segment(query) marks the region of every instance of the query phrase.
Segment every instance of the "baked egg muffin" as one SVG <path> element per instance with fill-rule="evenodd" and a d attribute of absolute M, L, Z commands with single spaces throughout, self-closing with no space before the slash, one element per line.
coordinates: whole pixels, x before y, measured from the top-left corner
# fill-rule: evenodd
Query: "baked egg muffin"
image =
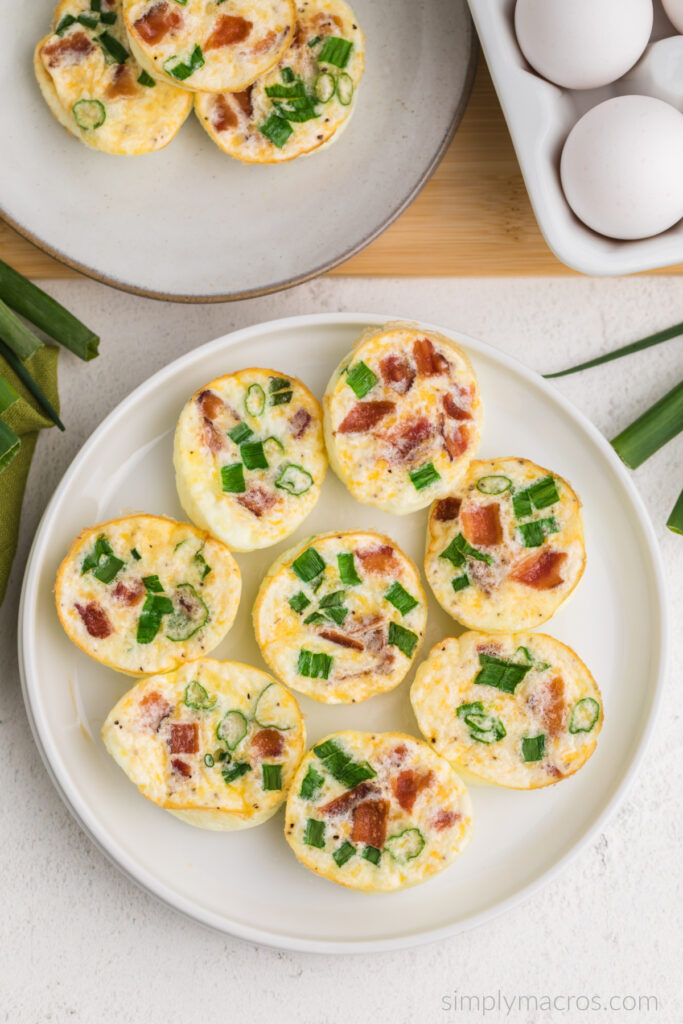
<path fill-rule="evenodd" d="M 137 155 L 163 149 L 175 136 L 190 112 L 192 101 L 186 92 L 172 85 L 158 82 L 143 69 L 130 51 L 123 23 L 121 0 L 61 0 L 55 11 L 52 33 L 39 42 L 34 53 L 34 70 L 42 93 L 52 113 L 69 132 L 91 147 L 110 154 Z"/>
<path fill-rule="evenodd" d="M 418 884 L 446 868 L 460 855 L 471 837 L 472 821 L 471 805 L 466 788 L 450 764 L 424 743 L 402 733 L 370 733 L 347 731 L 329 735 L 305 755 L 293 780 L 286 805 L 285 838 L 302 864 L 317 874 L 345 886 L 371 892 L 390 892 Z"/>
<path fill-rule="evenodd" d="M 338 139 L 353 113 L 364 68 L 365 39 L 352 10 L 343 0 L 310 0 L 297 6 L 297 24 L 293 43 L 277 64 L 244 91 L 213 94 L 199 93 L 195 96 L 195 112 L 212 140 L 227 154 L 246 163 L 268 164 L 286 162 L 320 149 Z"/>
<path fill-rule="evenodd" d="M 350 531 L 314 536 L 285 553 L 271 567 L 261 585 L 253 611 L 254 630 L 264 659 L 275 674 L 291 688 L 324 703 L 355 703 L 398 686 L 409 670 L 423 641 L 427 615 L 426 597 L 415 565 L 390 538 L 372 531 Z"/>
<path fill-rule="evenodd" d="M 331 377 L 323 401 L 326 445 L 332 468 L 357 500 L 394 514 L 408 514 L 451 492 L 462 477 L 479 444 L 483 413 L 476 376 L 467 356 L 455 342 L 435 332 L 425 332 L 415 324 L 393 323 L 364 331 L 352 353 L 344 358 Z"/>
<path fill-rule="evenodd" d="M 268 820 L 282 804 L 305 747 L 305 726 L 295 699 L 266 673 L 240 663 L 201 659 L 169 674 L 146 678 L 124 695 L 110 712 L 101 731 L 106 749 L 145 797 L 190 824 L 207 829 L 222 831 L 250 828 Z"/>
<path fill-rule="evenodd" d="M 295 531 L 317 503 L 327 466 L 320 405 L 310 391 L 297 379 L 269 369 L 250 368 L 216 379 L 194 394 L 182 411 L 175 431 L 174 456 L 177 489 L 182 506 L 191 520 L 236 550 L 246 551 L 273 545 Z"/>
<path fill-rule="evenodd" d="M 295 0 L 183 0 L 123 0 L 123 14 L 131 48 L 142 66 L 150 75 L 192 91 L 223 92 L 240 92 L 279 61 L 293 40 L 295 17 Z"/>
<path fill-rule="evenodd" d="M 558 475 L 520 457 L 473 461 L 462 483 L 432 507 L 429 520 L 425 564 L 426 576 L 440 605 L 466 627 L 507 632 L 535 627 L 549 619 L 575 588 L 584 571 L 586 561 L 581 504 L 568 482 Z"/>
<path fill-rule="evenodd" d="M 436 645 L 419 668 L 411 690 L 411 700 L 421 732 L 437 752 L 444 756 L 466 775 L 488 784 L 517 789 L 534 789 L 556 784 L 582 767 L 594 752 L 603 721 L 602 696 L 589 670 L 572 649 L 550 636 L 534 633 L 502 634 L 467 632 L 457 639 L 449 638 Z"/>
<path fill-rule="evenodd" d="M 241 579 L 238 567 L 226 545 L 192 526 L 164 517 L 141 514 L 113 520 L 84 530 L 72 544 L 58 571 L 55 592 L 58 615 L 67 635 L 89 656 L 109 667 L 133 675 L 168 672 L 213 650 L 233 625 L 240 599 Z"/>

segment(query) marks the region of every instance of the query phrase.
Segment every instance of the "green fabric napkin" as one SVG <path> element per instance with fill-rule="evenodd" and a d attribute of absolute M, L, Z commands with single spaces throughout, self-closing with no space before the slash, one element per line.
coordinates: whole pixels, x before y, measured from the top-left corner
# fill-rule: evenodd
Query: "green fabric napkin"
<path fill-rule="evenodd" d="M 2 357 L 0 355 L 0 373 L 21 397 L 16 402 L 1 414 L 0 418 L 20 437 L 21 445 L 19 452 L 8 466 L 0 475 L 0 605 L 4 598 L 8 580 L 17 545 L 22 504 L 29 471 L 39 431 L 44 428 L 53 426 L 52 421 L 45 415 L 36 402 Z M 58 348 L 54 346 L 43 346 L 24 363 L 55 409 L 59 412 L 58 377 Z"/>

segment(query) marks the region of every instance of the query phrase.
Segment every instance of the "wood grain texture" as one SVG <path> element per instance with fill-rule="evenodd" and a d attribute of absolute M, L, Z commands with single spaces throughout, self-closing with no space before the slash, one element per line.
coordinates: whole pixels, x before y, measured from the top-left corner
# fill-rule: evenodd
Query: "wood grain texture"
<path fill-rule="evenodd" d="M 394 225 L 365 250 L 331 272 L 338 276 L 398 277 L 434 276 L 559 275 L 574 274 L 551 253 L 536 224 L 509 134 L 484 61 L 481 56 L 472 97 L 462 123 L 444 159 L 420 195 Z M 52 259 L 0 221 L 0 256 L 27 276 L 39 278 L 66 278 L 79 276 L 76 272 Z M 683 264 L 658 273 L 683 273 Z"/>

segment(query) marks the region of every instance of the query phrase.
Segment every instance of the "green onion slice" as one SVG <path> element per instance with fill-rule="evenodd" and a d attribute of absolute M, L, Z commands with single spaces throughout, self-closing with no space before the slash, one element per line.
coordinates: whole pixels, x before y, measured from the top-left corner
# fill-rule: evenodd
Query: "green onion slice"
<path fill-rule="evenodd" d="M 397 580 L 384 595 L 384 599 L 388 601 L 404 616 L 418 606 L 419 602 L 407 591 L 403 587 Z"/>
<path fill-rule="evenodd" d="M 292 84 L 287 84 L 283 85 L 277 84 L 265 87 L 265 91 L 268 97 L 276 99 L 295 99 L 306 98 L 306 90 L 303 82 L 300 80 Z M 286 385 L 289 386 L 289 380 Z"/>
<path fill-rule="evenodd" d="M 211 768 L 215 766 L 215 761 L 213 755 L 209 752 L 207 752 L 204 757 L 203 760 L 206 767 Z"/>
<path fill-rule="evenodd" d="M 216 728 L 216 732 L 217 738 L 226 744 L 229 750 L 234 750 L 247 734 L 248 728 L 247 720 L 244 714 L 238 710 L 231 710 L 226 713 Z"/>
<path fill-rule="evenodd" d="M 479 479 L 476 485 L 478 490 L 482 493 L 490 495 L 495 495 L 503 493 L 510 489 L 512 484 L 510 479 L 501 475 L 488 475 Z"/>
<path fill-rule="evenodd" d="M 353 553 L 342 553 L 337 556 L 339 573 L 342 583 L 349 586 L 362 584 L 362 581 L 356 572 Z"/>
<path fill-rule="evenodd" d="M 345 595 L 345 591 L 339 590 L 326 595 L 320 600 L 319 605 L 321 609 L 325 608 L 329 608 L 342 605 Z"/>
<path fill-rule="evenodd" d="M 414 652 L 418 642 L 419 638 L 415 633 L 392 621 L 389 625 L 388 640 L 389 645 L 396 646 L 407 658 L 412 658 Z"/>
<path fill-rule="evenodd" d="M 93 551 L 83 560 L 81 575 L 91 571 L 98 580 L 105 584 L 111 583 L 119 572 L 124 566 L 124 561 L 116 557 L 108 540 L 103 534 L 97 538 Z"/>
<path fill-rule="evenodd" d="M 280 689 L 276 683 L 270 683 L 260 692 L 255 705 L 253 715 L 255 723 L 262 728 L 275 729 L 279 731 L 287 731 L 293 726 L 277 724 L 278 712 L 281 707 Z"/>
<path fill-rule="evenodd" d="M 551 475 L 536 482 L 529 487 L 513 495 L 513 510 L 517 519 L 525 518 L 531 515 L 534 508 L 540 510 L 556 503 L 561 499 L 555 481 Z"/>
<path fill-rule="evenodd" d="M 484 562 L 489 565 L 493 564 L 493 558 L 487 554 L 469 545 L 462 533 L 456 535 L 439 557 L 450 561 L 455 567 L 460 568 L 464 566 L 468 557 Z"/>
<path fill-rule="evenodd" d="M 289 605 L 297 614 L 302 612 L 307 607 L 311 604 L 310 599 L 301 591 L 299 591 L 288 600 Z"/>
<path fill-rule="evenodd" d="M 425 840 L 420 830 L 416 828 L 410 828 L 388 838 L 385 843 L 385 848 L 397 863 L 404 864 L 418 857 L 422 852 L 425 846 Z"/>
<path fill-rule="evenodd" d="M 683 534 L 683 491 L 682 491 L 667 521 L 667 527 L 673 532 L 679 534 Z"/>
<path fill-rule="evenodd" d="M 287 120 L 275 113 L 273 113 L 264 121 L 259 126 L 259 131 L 274 145 L 281 150 L 289 138 L 292 134 L 293 130 Z"/>
<path fill-rule="evenodd" d="M 91 99 L 81 99 L 72 106 L 72 112 L 77 125 L 84 130 L 93 130 L 102 126 L 106 119 L 106 111 L 104 106 L 99 100 Z"/>
<path fill-rule="evenodd" d="M 228 432 L 228 435 L 235 444 L 240 445 L 251 437 L 253 436 L 253 431 L 243 420 Z"/>
<path fill-rule="evenodd" d="M 324 41 L 323 47 L 317 57 L 319 63 L 328 63 L 340 68 L 346 67 L 350 57 L 353 45 L 352 41 L 344 38 L 332 36 L 327 36 Z"/>
<path fill-rule="evenodd" d="M 358 399 L 364 398 L 374 387 L 378 383 L 378 378 L 372 370 L 362 361 L 360 361 L 347 371 L 346 378 L 346 382 L 354 392 Z"/>
<path fill-rule="evenodd" d="M 264 389 L 257 383 L 252 383 L 247 390 L 245 400 L 245 408 L 248 414 L 255 417 L 259 416 L 264 412 L 266 399 Z"/>
<path fill-rule="evenodd" d="M 275 486 L 280 489 L 284 490 L 290 494 L 296 496 L 306 493 L 314 483 L 313 476 L 307 471 L 300 466 L 294 464 L 288 463 L 281 470 L 275 481 Z"/>
<path fill-rule="evenodd" d="M 115 24 L 117 19 L 117 15 L 116 11 L 108 11 L 106 12 L 101 12 L 99 16 L 101 23 L 111 25 Z"/>
<path fill-rule="evenodd" d="M 487 654 L 479 654 L 479 662 L 482 667 L 474 680 L 475 684 L 492 686 L 504 692 L 512 694 L 531 668 L 531 664 L 519 664 L 515 662 L 503 660 Z"/>
<path fill-rule="evenodd" d="M 19 396 L 12 386 L 0 375 L 0 413 L 4 412 L 12 406 L 19 398 Z"/>
<path fill-rule="evenodd" d="M 207 563 L 205 558 L 201 549 L 193 555 L 193 562 L 197 563 L 202 583 L 208 575 L 212 572 L 212 567 Z"/>
<path fill-rule="evenodd" d="M 523 545 L 528 548 L 541 546 L 549 535 L 560 531 L 560 527 L 555 516 L 552 517 L 539 519 L 531 522 L 520 524 L 518 528 L 520 533 Z"/>
<path fill-rule="evenodd" d="M 315 95 L 318 101 L 325 104 L 329 102 L 333 97 L 335 93 L 337 85 L 334 77 L 330 72 L 324 71 L 319 74 L 315 81 L 314 88 Z"/>
<path fill-rule="evenodd" d="M 221 467 L 222 490 L 226 493 L 246 493 L 246 487 L 242 463 L 235 463 L 233 464 Z"/>
<path fill-rule="evenodd" d="M 322 760 L 325 767 L 334 778 L 350 789 L 367 780 L 376 776 L 376 772 L 367 761 L 359 762 L 354 761 L 334 740 L 328 740 L 314 747 L 314 752 L 318 758 Z"/>
<path fill-rule="evenodd" d="M 281 73 L 282 80 L 286 83 L 290 83 L 295 80 L 295 76 L 294 72 L 292 68 L 287 66 L 287 67 L 282 68 Z"/>
<path fill-rule="evenodd" d="M 99 22 L 99 16 L 93 14 L 89 14 L 81 14 L 76 17 L 77 22 L 85 27 L 92 29 L 96 28 Z"/>
<path fill-rule="evenodd" d="M 262 787 L 264 791 L 274 791 L 282 789 L 282 764 L 270 764 L 262 763 Z"/>
<path fill-rule="evenodd" d="M 576 703 L 572 711 L 569 728 L 569 733 L 574 734 L 592 731 L 600 716 L 600 705 L 594 698 L 583 698 Z"/>
<path fill-rule="evenodd" d="M 307 42 L 307 46 L 312 48 L 313 47 L 322 41 L 322 37 L 320 36 L 315 36 Z"/>
<path fill-rule="evenodd" d="M 683 380 L 653 406 L 644 413 L 611 441 L 612 446 L 625 464 L 632 469 L 636 469 L 659 449 L 683 431 Z"/>
<path fill-rule="evenodd" d="M 138 84 L 141 84 L 142 86 L 151 88 L 156 86 L 156 80 L 143 69 L 137 80 Z"/>
<path fill-rule="evenodd" d="M 179 55 L 174 55 L 166 60 L 163 65 L 164 70 L 172 77 L 179 81 L 183 81 L 190 77 L 194 72 L 204 66 L 205 62 L 201 48 L 197 43 L 188 61 L 184 61 Z"/>
<path fill-rule="evenodd" d="M 185 689 L 184 696 L 184 702 L 186 706 L 198 710 L 211 710 L 216 706 L 217 700 L 216 695 L 210 696 L 205 688 L 197 681 L 197 680 L 193 680 Z"/>
<path fill-rule="evenodd" d="M 456 593 L 470 586 L 470 581 L 466 573 L 458 577 L 454 577 L 451 582 L 453 589 Z"/>
<path fill-rule="evenodd" d="M 166 625 L 166 637 L 171 640 L 177 642 L 188 640 L 202 629 L 207 622 L 209 617 L 208 607 L 191 584 L 184 582 L 177 586 L 171 598 L 173 608 Z"/>
<path fill-rule="evenodd" d="M 340 103 L 344 106 L 348 106 L 352 100 L 354 92 L 354 84 L 352 79 L 346 72 L 342 72 L 338 77 L 336 85 L 337 93 Z"/>
<path fill-rule="evenodd" d="M 268 468 L 268 463 L 264 449 L 263 442 L 258 441 L 254 442 L 247 442 L 240 445 L 240 453 L 245 467 L 249 470 Z"/>
<path fill-rule="evenodd" d="M 222 776 L 226 784 L 230 784 L 251 770 L 251 765 L 245 762 L 234 762 L 222 770 Z"/>
<path fill-rule="evenodd" d="M 311 800 L 315 798 L 322 787 L 325 778 L 310 764 L 301 785 L 299 792 L 299 796 L 304 799 Z"/>
<path fill-rule="evenodd" d="M 270 395 L 270 406 L 277 406 L 290 403 L 294 392 L 290 391 L 283 391 Z"/>
<path fill-rule="evenodd" d="M 380 863 L 382 852 L 380 849 L 369 845 L 366 845 L 363 850 L 361 856 L 364 859 L 376 866 Z"/>
<path fill-rule="evenodd" d="M 61 37 L 67 30 L 70 27 L 76 22 L 76 18 L 70 14 L 65 14 L 60 20 L 55 30 L 57 35 Z"/>
<path fill-rule="evenodd" d="M 264 440 L 264 448 L 266 448 L 266 454 L 268 455 L 268 446 L 271 445 L 271 457 L 276 457 L 280 454 L 284 454 L 285 448 L 282 442 L 277 438 L 273 436 L 270 436 Z"/>
<path fill-rule="evenodd" d="M 328 680 L 333 661 L 332 656 L 322 652 L 312 652 L 302 648 L 299 653 L 297 668 L 298 674 L 309 678 L 322 678 Z"/>
<path fill-rule="evenodd" d="M 96 38 L 105 53 L 109 56 L 118 64 L 125 64 L 130 57 L 129 53 L 116 37 L 105 31 Z"/>
<path fill-rule="evenodd" d="M 289 122 L 302 123 L 314 119 L 319 116 L 315 106 L 315 101 L 307 96 L 303 98 L 299 97 L 288 100 L 279 102 L 275 104 L 277 115 Z M 273 401 L 273 404 L 279 404 Z"/>
<path fill-rule="evenodd" d="M 463 704 L 457 710 L 457 716 L 463 720 L 469 729 L 471 738 L 478 742 L 489 744 L 497 742 L 506 736 L 506 730 L 501 720 L 495 715 L 486 713 L 481 702 L 476 702 L 469 704 Z"/>
<path fill-rule="evenodd" d="M 524 737 L 522 741 L 522 758 L 525 763 L 536 762 L 543 759 L 545 752 L 545 734 L 540 734 L 533 737 Z"/>
<path fill-rule="evenodd" d="M 308 818 L 304 834 L 304 844 L 322 849 L 325 844 L 325 822 L 316 819 Z"/>
<path fill-rule="evenodd" d="M 173 613 L 173 604 L 169 598 L 163 595 L 153 594 L 148 594 L 138 621 L 136 637 L 138 644 L 145 645 L 151 643 L 160 630 L 163 616 Z"/>
<path fill-rule="evenodd" d="M 138 561 L 141 560 L 141 556 L 137 548 L 133 548 L 130 553 L 134 560 Z"/>
<path fill-rule="evenodd" d="M 325 568 L 325 562 L 315 548 L 309 547 L 298 556 L 293 562 L 291 567 L 296 576 L 304 583 L 310 582 L 318 576 Z"/>
<path fill-rule="evenodd" d="M 435 468 L 432 462 L 429 463 L 415 470 L 409 471 L 409 476 L 416 490 L 420 491 L 441 478 L 439 473 Z"/>
<path fill-rule="evenodd" d="M 150 593 L 163 593 L 164 589 L 157 574 L 141 578 L 146 590 Z"/>
<path fill-rule="evenodd" d="M 354 845 L 347 841 L 345 841 L 333 852 L 332 857 L 339 868 L 343 867 L 350 858 L 355 855 L 356 851 Z"/>

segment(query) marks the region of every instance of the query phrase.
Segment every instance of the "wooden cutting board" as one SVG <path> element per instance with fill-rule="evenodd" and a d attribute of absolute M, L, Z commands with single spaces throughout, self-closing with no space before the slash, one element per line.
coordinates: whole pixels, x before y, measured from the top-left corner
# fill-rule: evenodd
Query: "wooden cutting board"
<path fill-rule="evenodd" d="M 553 256 L 537 227 L 506 125 L 484 61 L 481 55 L 472 97 L 462 123 L 441 164 L 420 195 L 394 225 L 365 250 L 331 272 L 337 276 L 441 276 L 566 275 L 574 273 Z M 41 252 L 0 220 L 0 257 L 26 275 L 37 278 L 68 278 L 80 275 Z M 683 273 L 683 264 L 659 273 Z"/>

